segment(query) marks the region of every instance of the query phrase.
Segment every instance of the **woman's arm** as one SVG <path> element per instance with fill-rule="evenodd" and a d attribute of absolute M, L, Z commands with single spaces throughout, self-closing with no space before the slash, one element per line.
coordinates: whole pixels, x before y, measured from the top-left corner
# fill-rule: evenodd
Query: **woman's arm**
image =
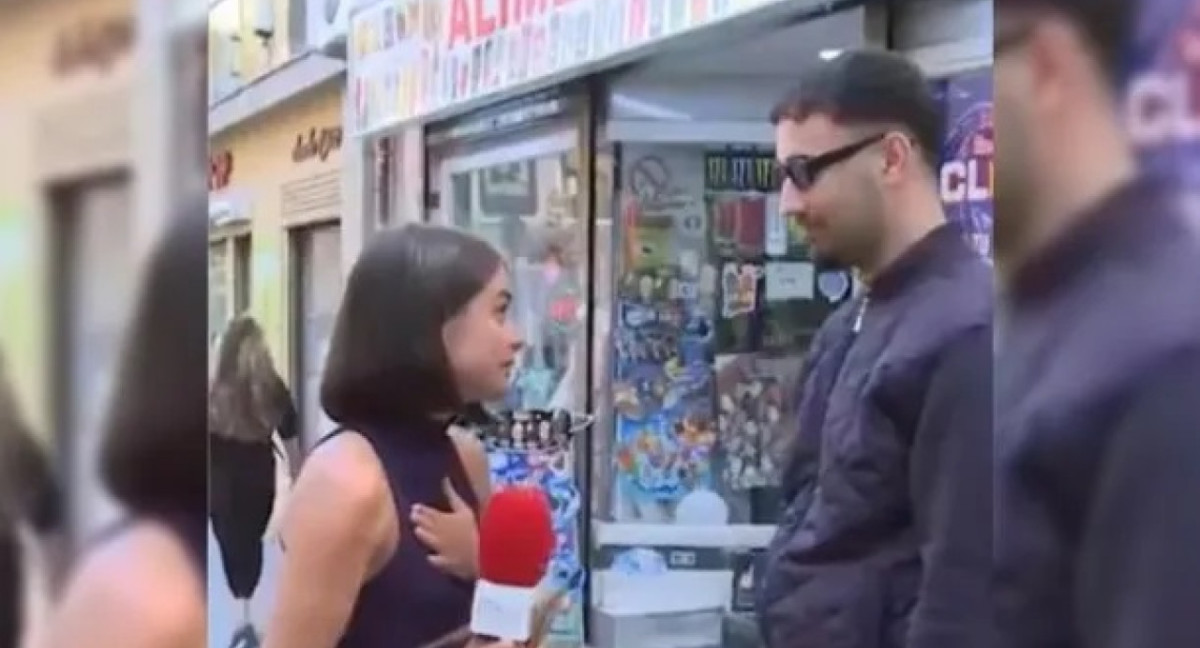
<path fill-rule="evenodd" d="M 292 479 L 298 478 L 304 458 L 300 437 L 301 433 L 298 412 L 291 394 L 283 380 L 276 375 L 275 382 L 275 396 L 280 412 L 280 420 L 277 427 L 277 431 L 283 443 L 289 464 Z"/>
<path fill-rule="evenodd" d="M 388 549 L 385 544 L 398 527 L 386 480 L 378 460 L 367 441 L 356 434 L 346 433 L 326 442 L 309 458 L 292 492 L 282 534 L 285 546 L 276 602 L 265 635 L 264 648 L 333 648 L 341 638 L 362 586 L 374 571 Z"/>

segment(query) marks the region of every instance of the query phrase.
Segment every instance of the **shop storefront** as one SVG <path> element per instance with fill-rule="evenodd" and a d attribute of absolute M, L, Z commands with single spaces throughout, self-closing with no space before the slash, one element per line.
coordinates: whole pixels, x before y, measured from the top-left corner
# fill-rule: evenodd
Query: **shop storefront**
<path fill-rule="evenodd" d="M 306 438 L 325 425 L 317 403 L 316 386 L 333 317 L 341 291 L 340 223 L 343 207 L 341 176 L 342 114 L 343 89 L 339 81 L 298 98 L 264 116 L 222 134 L 210 144 L 210 333 L 214 340 L 231 317 L 248 309 L 261 322 L 280 370 L 288 376 L 299 401 Z"/>
<path fill-rule="evenodd" d="M 550 491 L 559 517 L 560 544 L 551 578 L 576 588 L 572 607 L 553 627 L 556 644 L 599 648 L 755 646 L 757 633 L 749 616 L 755 554 L 774 533 L 778 471 L 771 459 L 792 426 L 787 419 L 805 348 L 824 317 L 853 291 L 848 274 L 817 272 L 799 230 L 778 215 L 769 107 L 792 82 L 796 62 L 866 45 L 902 47 L 903 22 L 893 17 L 891 29 L 876 2 L 655 2 L 586 0 L 508 5 L 512 13 L 474 14 L 479 3 L 378 1 L 352 16 L 348 116 L 354 147 L 368 157 L 381 136 L 401 142 L 399 186 L 422 187 L 421 218 L 477 231 L 510 256 L 514 281 L 514 315 L 528 345 L 503 409 L 563 409 L 596 413 L 597 423 L 569 457 L 502 450 L 492 455 L 493 479 L 500 484 L 534 478 Z M 979 43 L 958 43 L 938 56 L 936 35 L 909 42 L 956 116 L 942 181 L 943 193 L 984 250 L 990 233 L 990 85 L 979 81 L 990 74 L 990 4 L 985 25 L 969 25 Z M 373 205 L 369 178 L 360 205 Z"/>

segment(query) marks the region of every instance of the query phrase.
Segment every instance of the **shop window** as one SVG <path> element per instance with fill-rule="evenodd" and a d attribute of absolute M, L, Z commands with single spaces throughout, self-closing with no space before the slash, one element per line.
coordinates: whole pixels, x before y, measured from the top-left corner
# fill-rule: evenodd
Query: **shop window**
<path fill-rule="evenodd" d="M 511 312 L 526 344 L 509 396 L 501 405 L 503 409 L 579 409 L 583 406 L 584 318 L 587 255 L 586 220 L 577 213 L 580 179 L 574 151 L 552 150 L 514 159 L 486 161 L 465 168 L 450 161 L 446 163 L 448 193 L 441 199 L 450 224 L 473 231 L 495 245 L 512 263 L 514 301 Z"/>
<path fill-rule="evenodd" d="M 136 287 L 136 269 L 130 262 L 132 188 L 128 175 L 113 177 L 91 178 L 53 189 L 51 195 L 55 277 L 56 322 L 55 369 L 53 389 L 56 434 L 55 441 L 67 508 L 67 541 L 72 544 L 85 540 L 120 518 L 122 511 L 100 484 L 96 470 L 104 414 L 114 381 L 112 369 L 118 362 Z"/>
<path fill-rule="evenodd" d="M 210 346 L 223 332 L 232 314 L 230 310 L 230 295 L 229 258 L 227 241 L 221 240 L 210 244 L 209 248 L 208 291 L 209 309 L 209 334 Z"/>
<path fill-rule="evenodd" d="M 588 253 L 588 218 L 583 209 L 583 174 L 578 131 L 567 129 L 540 137 L 525 131 L 506 144 L 494 142 L 478 153 L 437 159 L 435 192 L 436 221 L 467 229 L 487 239 L 508 258 L 514 297 L 510 314 L 526 344 L 503 402 L 492 404 L 497 411 L 562 409 L 577 413 L 586 411 L 588 343 L 587 329 Z M 577 463 L 588 450 L 586 437 L 576 441 L 573 454 L 559 450 L 531 450 L 523 439 L 522 423 L 509 428 L 519 447 L 495 447 L 489 456 L 494 487 L 500 488 L 513 483 L 541 484 L 553 501 L 557 547 L 548 572 L 552 585 L 572 592 L 568 606 L 554 621 L 548 642 L 554 645 L 582 645 L 584 576 L 580 516 L 586 514 L 582 479 L 575 474 Z"/>
<path fill-rule="evenodd" d="M 294 58 L 299 56 L 308 49 L 310 36 L 308 24 L 309 18 L 309 0 L 288 0 L 287 5 L 288 58 Z"/>
<path fill-rule="evenodd" d="M 235 314 L 245 313 L 249 308 L 252 286 L 251 236 L 247 234 L 240 234 L 233 239 L 233 310 Z"/>
<path fill-rule="evenodd" d="M 240 0 L 218 0 L 209 10 L 209 50 L 210 54 L 209 97 L 210 103 L 218 102 L 239 88 L 241 84 L 242 58 L 241 35 L 242 28 L 241 5 Z"/>
<path fill-rule="evenodd" d="M 814 334 L 831 311 L 852 293 L 852 281 L 847 271 L 819 269 L 810 253 L 801 227 L 780 215 L 772 152 L 769 148 L 629 144 L 619 149 L 616 230 L 611 262 L 615 277 L 611 316 L 611 465 L 609 510 L 596 512 L 618 522 L 696 524 L 773 524 L 779 507 L 776 496 L 785 441 L 794 435 L 800 366 Z"/>
<path fill-rule="evenodd" d="M 320 406 L 319 397 L 320 381 L 342 293 L 341 242 L 340 228 L 335 224 L 292 229 L 291 238 L 293 264 L 291 325 L 293 330 L 292 377 L 291 381 L 299 407 L 304 442 L 307 446 L 334 428 Z"/>
<path fill-rule="evenodd" d="M 397 186 L 399 181 L 399 176 L 396 161 L 397 136 L 385 136 L 373 141 L 371 149 L 371 158 L 373 173 L 371 182 L 373 201 L 373 210 L 376 221 L 380 226 L 387 226 L 395 220 Z"/>

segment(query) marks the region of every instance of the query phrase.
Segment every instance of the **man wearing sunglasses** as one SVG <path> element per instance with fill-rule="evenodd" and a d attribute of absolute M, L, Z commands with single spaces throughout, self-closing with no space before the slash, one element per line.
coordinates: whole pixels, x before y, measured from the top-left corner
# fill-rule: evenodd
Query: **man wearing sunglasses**
<path fill-rule="evenodd" d="M 995 254 L 1003 283 L 1003 318 L 996 359 L 996 606 L 1000 648 L 1146 648 L 1200 646 L 1200 508 L 1194 495 L 1200 491 L 1200 252 L 1194 215 L 1188 215 L 1172 182 L 1143 175 L 1119 115 L 1127 39 L 1143 3 L 1135 0 L 996 0 L 994 84 L 997 129 Z M 1184 0 L 1148 3 L 1182 16 Z"/>
<path fill-rule="evenodd" d="M 784 177 L 780 207 L 803 226 L 809 248 L 821 263 L 856 269 L 866 289 L 828 318 L 808 351 L 799 408 L 800 427 L 787 460 L 782 489 L 786 506 L 776 535 L 764 557 L 757 603 L 760 626 L 769 648 L 978 648 L 990 626 L 988 580 L 991 573 L 992 509 L 992 270 L 944 215 L 936 177 L 944 116 L 920 70 L 898 54 L 863 50 L 820 64 L 803 74 L 797 87 L 773 110 L 777 157 Z"/>

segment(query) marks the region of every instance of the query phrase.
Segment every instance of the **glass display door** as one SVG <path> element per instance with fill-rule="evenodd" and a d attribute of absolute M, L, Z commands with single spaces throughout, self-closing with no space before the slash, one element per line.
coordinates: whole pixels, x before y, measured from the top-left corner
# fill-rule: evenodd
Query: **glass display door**
<path fill-rule="evenodd" d="M 606 462 L 595 481 L 596 551 L 591 564 L 593 581 L 593 643 L 598 646 L 656 645 L 655 641 L 678 641 L 680 646 L 758 646 L 758 631 L 753 621 L 754 559 L 773 533 L 778 511 L 779 461 L 796 430 L 795 413 L 802 362 L 817 328 L 854 290 L 849 272 L 818 269 L 808 249 L 802 227 L 779 212 L 777 177 L 769 128 L 758 142 L 711 143 L 620 141 L 613 147 L 613 234 L 597 244 L 597 266 L 611 268 L 611 303 L 596 304 L 609 318 L 597 324 L 597 334 L 610 353 L 597 379 L 607 385 L 606 403 L 597 406 L 597 462 Z M 712 142 L 717 125 L 695 124 Z"/>
<path fill-rule="evenodd" d="M 503 409 L 578 409 L 584 405 L 584 309 L 586 304 L 587 218 L 579 213 L 581 180 L 575 131 L 571 130 L 470 156 L 447 160 L 442 165 L 441 199 L 443 223 L 470 230 L 495 245 L 510 261 L 514 298 L 512 312 L 526 345 Z"/>
<path fill-rule="evenodd" d="M 710 146 L 628 144 L 622 147 L 613 334 L 612 403 L 616 413 L 612 516 L 614 522 L 694 525 L 775 524 L 781 445 L 794 434 L 795 422 L 791 419 L 802 360 L 812 337 L 827 315 L 851 293 L 852 281 L 844 271 L 819 272 L 805 242 L 803 229 L 780 213 L 773 152 L 769 147 L 746 145 Z"/>
<path fill-rule="evenodd" d="M 296 229 L 292 233 L 295 266 L 293 316 L 296 327 L 293 385 L 298 394 L 297 403 L 303 428 L 301 438 L 305 447 L 311 447 L 323 436 L 330 433 L 336 426 L 326 415 L 320 404 L 320 382 L 343 291 L 341 252 L 341 229 L 336 223 Z"/>
<path fill-rule="evenodd" d="M 432 176 L 438 178 L 440 212 L 433 221 L 466 229 L 490 241 L 509 261 L 513 295 L 511 315 L 526 344 L 503 402 L 492 404 L 496 410 L 516 417 L 503 445 L 488 447 L 494 487 L 517 483 L 540 483 L 553 504 L 558 544 L 549 577 L 552 585 L 573 591 L 569 609 L 557 618 L 549 639 L 553 646 L 581 646 L 583 642 L 583 576 L 581 529 L 585 487 L 576 472 L 576 453 L 542 448 L 527 441 L 534 426 L 521 420 L 524 412 L 562 409 L 578 414 L 586 409 L 588 345 L 587 328 L 589 231 L 578 130 L 569 128 L 523 137 L 511 144 L 495 144 L 475 153 L 445 158 Z"/>

